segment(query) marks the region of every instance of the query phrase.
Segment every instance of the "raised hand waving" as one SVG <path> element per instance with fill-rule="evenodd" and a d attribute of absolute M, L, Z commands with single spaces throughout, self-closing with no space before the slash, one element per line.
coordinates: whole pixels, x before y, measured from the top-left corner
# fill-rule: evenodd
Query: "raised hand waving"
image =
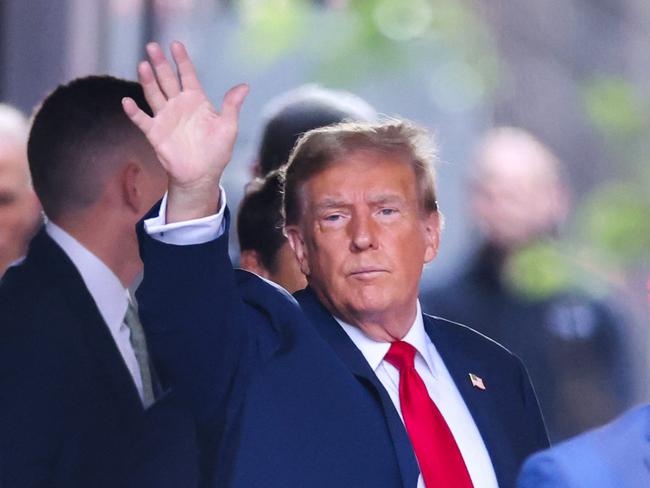
<path fill-rule="evenodd" d="M 123 100 L 123 106 L 126 114 L 144 133 L 156 152 L 161 163 L 169 175 L 169 186 L 167 208 L 167 223 L 201 217 L 215 212 L 219 203 L 219 180 L 231 157 L 238 130 L 239 111 L 248 91 L 248 86 L 243 84 L 231 88 L 224 96 L 220 111 L 216 110 L 207 97 L 197 77 L 194 66 L 184 46 L 179 42 L 172 42 L 171 52 L 178 71 L 178 77 L 158 44 L 152 42 L 146 46 L 150 61 L 142 61 L 138 67 L 139 81 L 143 88 L 145 96 L 153 111 L 153 117 L 142 111 L 130 97 Z"/>

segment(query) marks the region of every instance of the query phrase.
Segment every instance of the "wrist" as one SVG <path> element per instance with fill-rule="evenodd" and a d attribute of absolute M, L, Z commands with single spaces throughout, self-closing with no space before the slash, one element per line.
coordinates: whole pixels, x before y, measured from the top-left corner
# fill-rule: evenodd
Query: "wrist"
<path fill-rule="evenodd" d="M 210 181 L 201 181 L 190 184 L 186 184 L 180 185 L 170 181 L 168 191 L 166 217 L 166 223 L 172 223 L 196 219 L 216 214 L 218 211 L 220 203 L 220 198 L 219 179 L 215 180 L 211 179 Z"/>

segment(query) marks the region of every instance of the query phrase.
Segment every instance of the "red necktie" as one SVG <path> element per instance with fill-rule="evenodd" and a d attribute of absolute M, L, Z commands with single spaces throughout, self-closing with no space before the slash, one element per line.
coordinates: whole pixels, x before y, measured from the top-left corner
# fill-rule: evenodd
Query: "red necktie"
<path fill-rule="evenodd" d="M 430 397 L 424 383 L 414 367 L 415 348 L 406 342 L 396 340 L 391 346 L 384 359 L 397 368 L 400 374 L 399 383 L 399 394 L 401 409 L 407 431 L 413 446 L 425 484 L 427 488 L 473 488 L 472 482 L 453 435 L 439 410 Z"/>

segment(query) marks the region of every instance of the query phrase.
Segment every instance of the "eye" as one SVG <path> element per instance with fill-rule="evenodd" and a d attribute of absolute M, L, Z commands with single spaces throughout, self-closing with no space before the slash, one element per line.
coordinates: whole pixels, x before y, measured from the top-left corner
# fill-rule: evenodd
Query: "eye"
<path fill-rule="evenodd" d="M 339 214 L 332 214 L 324 216 L 323 220 L 330 222 L 335 222 L 341 219 L 343 215 Z"/>
<path fill-rule="evenodd" d="M 383 208 L 381 209 L 380 210 L 380 214 L 383 216 L 390 216 L 395 214 L 398 213 L 398 210 L 394 208 Z"/>

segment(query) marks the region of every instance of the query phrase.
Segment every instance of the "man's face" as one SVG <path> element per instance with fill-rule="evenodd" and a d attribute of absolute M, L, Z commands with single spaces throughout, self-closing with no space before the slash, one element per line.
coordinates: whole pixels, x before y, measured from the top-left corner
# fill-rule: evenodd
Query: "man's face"
<path fill-rule="evenodd" d="M 515 250 L 553 231 L 565 217 L 568 210 L 568 197 L 561 184 L 554 163 L 536 147 L 525 141 L 509 140 L 504 138 L 485 149 L 477 165 L 477 171 L 480 177 L 473 189 L 472 207 L 476 221 L 490 243 L 506 251 Z"/>
<path fill-rule="evenodd" d="M 7 265 L 24 255 L 28 243 L 40 221 L 40 204 L 31 187 L 24 148 L 12 142 L 0 142 L 0 276 Z"/>
<path fill-rule="evenodd" d="M 360 149 L 305 182 L 303 189 L 304 211 L 300 225 L 287 227 L 288 235 L 304 273 L 308 276 L 309 283 L 329 311 L 347 322 L 365 329 L 365 324 L 389 324 L 410 325 L 415 315 L 419 281 L 424 264 L 434 258 L 437 251 L 439 232 L 437 212 L 423 217 L 419 207 L 414 170 L 396 156 Z"/>

